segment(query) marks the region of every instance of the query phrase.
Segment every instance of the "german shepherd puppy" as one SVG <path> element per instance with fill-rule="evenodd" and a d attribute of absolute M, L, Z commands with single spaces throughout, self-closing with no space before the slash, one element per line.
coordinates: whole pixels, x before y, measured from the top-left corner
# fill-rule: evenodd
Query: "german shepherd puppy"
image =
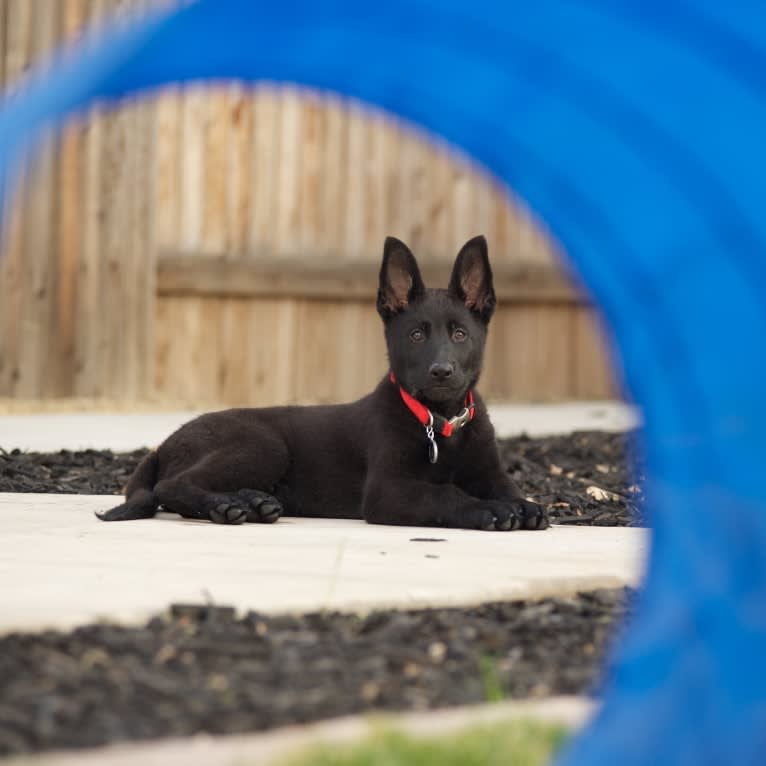
<path fill-rule="evenodd" d="M 376 307 L 384 323 L 390 371 L 370 395 L 350 404 L 299 407 L 241 408 L 206 414 L 181 427 L 140 463 L 127 485 L 125 503 L 98 516 L 106 521 L 152 518 L 159 509 L 222 524 L 274 523 L 281 515 L 362 519 L 375 524 L 431 526 L 485 530 L 545 529 L 549 524 L 543 508 L 524 499 L 501 466 L 493 430 L 483 402 L 474 389 L 480 374 L 488 325 L 496 304 L 485 238 L 479 236 L 467 242 L 457 255 L 448 289 L 426 289 L 415 258 L 405 243 L 390 237 L 385 242 Z"/>

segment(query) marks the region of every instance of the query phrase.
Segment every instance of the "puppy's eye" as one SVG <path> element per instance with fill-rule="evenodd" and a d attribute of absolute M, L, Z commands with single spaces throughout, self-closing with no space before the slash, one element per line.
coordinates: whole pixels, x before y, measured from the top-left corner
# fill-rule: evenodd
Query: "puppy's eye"
<path fill-rule="evenodd" d="M 464 329 L 458 327 L 453 330 L 452 335 L 452 340 L 455 342 L 460 343 L 466 340 L 468 336 L 467 333 Z"/>
<path fill-rule="evenodd" d="M 418 328 L 411 331 L 409 336 L 412 342 L 418 343 L 425 341 L 425 332 L 421 329 Z"/>

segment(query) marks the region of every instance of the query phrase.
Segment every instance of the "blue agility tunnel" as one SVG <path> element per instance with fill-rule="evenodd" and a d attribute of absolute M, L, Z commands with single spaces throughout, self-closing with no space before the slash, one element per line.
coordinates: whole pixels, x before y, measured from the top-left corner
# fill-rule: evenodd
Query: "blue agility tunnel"
<path fill-rule="evenodd" d="M 629 393 L 644 410 L 650 479 L 647 491 L 654 527 L 653 548 L 635 622 L 613 659 L 602 712 L 562 757 L 562 763 L 607 766 L 731 764 L 761 766 L 766 762 L 766 501 L 763 493 L 766 456 L 766 214 L 766 3 L 711 0 L 540 0 L 534 3 L 391 0 L 385 3 L 229 0 L 204 0 L 85 43 L 63 55 L 48 75 L 40 75 L 0 111 L 0 170 L 7 171 L 31 135 L 98 100 L 111 101 L 170 82 L 221 79 L 288 81 L 346 94 L 379 106 L 446 138 L 485 165 L 533 208 L 561 241 L 578 276 L 600 305 L 617 342 Z"/>

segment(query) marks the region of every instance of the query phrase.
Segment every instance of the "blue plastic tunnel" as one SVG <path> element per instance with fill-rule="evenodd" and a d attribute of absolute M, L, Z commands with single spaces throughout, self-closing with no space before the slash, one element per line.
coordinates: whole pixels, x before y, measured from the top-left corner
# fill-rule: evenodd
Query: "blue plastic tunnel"
<path fill-rule="evenodd" d="M 647 491 L 654 529 L 652 552 L 635 622 L 613 659 L 602 711 L 562 757 L 562 764 L 614 766 L 732 764 L 762 766 L 766 761 L 766 501 L 763 496 L 766 424 L 766 214 L 766 3 L 711 0 L 538 0 L 534 3 L 391 0 L 385 3 L 229 0 L 200 0 L 181 9 L 83 43 L 30 83 L 0 110 L 0 172 L 8 171 L 29 136 L 98 100 L 112 100 L 170 82 L 221 79 L 289 81 L 350 95 L 385 109 L 442 136 L 480 161 L 530 205 L 558 237 L 584 285 L 599 303 L 615 337 L 629 393 L 644 410 L 650 479 Z"/>

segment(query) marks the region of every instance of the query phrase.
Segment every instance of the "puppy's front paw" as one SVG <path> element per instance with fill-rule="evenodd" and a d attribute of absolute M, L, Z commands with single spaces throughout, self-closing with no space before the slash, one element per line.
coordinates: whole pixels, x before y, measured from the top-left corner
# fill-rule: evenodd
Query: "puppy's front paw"
<path fill-rule="evenodd" d="M 547 529 L 550 525 L 547 510 L 544 506 L 525 500 L 519 502 L 519 514 L 521 518 L 521 528 L 527 530 L 542 530 Z"/>
<path fill-rule="evenodd" d="M 248 489 L 244 489 L 237 493 L 238 497 L 242 499 L 248 508 L 247 521 L 253 523 L 273 523 L 277 521 L 282 514 L 283 510 L 281 503 L 273 496 L 267 493 L 261 491 Z"/>
<path fill-rule="evenodd" d="M 222 496 L 211 496 L 209 504 L 208 516 L 212 522 L 220 524 L 242 524 L 247 520 L 248 510 L 244 503 L 240 502 L 235 498 L 221 495 Z"/>
<path fill-rule="evenodd" d="M 514 505 L 508 503 L 497 501 L 487 501 L 482 503 L 483 509 L 483 521 L 480 528 L 487 531 L 512 531 L 519 528 L 521 520 Z"/>

